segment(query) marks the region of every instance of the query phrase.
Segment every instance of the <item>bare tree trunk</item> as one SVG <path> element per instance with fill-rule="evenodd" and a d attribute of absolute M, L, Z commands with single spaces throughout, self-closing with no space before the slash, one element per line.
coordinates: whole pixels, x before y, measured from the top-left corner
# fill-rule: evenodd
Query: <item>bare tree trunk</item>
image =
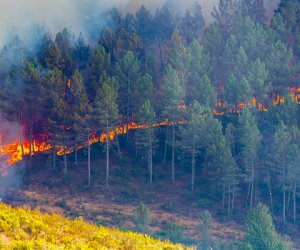
<path fill-rule="evenodd" d="M 153 172 L 152 157 L 152 145 L 150 145 L 149 154 L 148 158 L 149 156 L 149 162 L 150 176 L 150 184 L 152 183 L 153 177 Z"/>
<path fill-rule="evenodd" d="M 273 215 L 273 204 L 272 191 L 271 184 L 270 173 L 270 169 L 268 169 L 268 185 L 269 191 L 270 201 L 271 211 Z"/>
<path fill-rule="evenodd" d="M 192 152 L 192 176 L 191 185 L 191 189 L 194 190 L 195 174 L 195 147 L 193 147 Z"/>
<path fill-rule="evenodd" d="M 91 159 L 90 154 L 91 156 L 90 152 L 90 148 L 89 137 L 89 132 L 87 137 L 88 151 L 88 185 L 90 188 L 91 182 Z"/>
<path fill-rule="evenodd" d="M 109 149 L 110 143 L 109 138 L 107 137 L 106 152 L 106 185 L 108 185 L 109 179 Z M 106 135 L 108 136 L 108 134 Z"/>
<path fill-rule="evenodd" d="M 173 124 L 172 129 L 172 183 L 174 183 L 175 179 L 175 128 Z"/>
<path fill-rule="evenodd" d="M 251 182 L 249 182 L 247 194 L 246 201 L 246 207 L 248 207 L 248 202 L 251 190 Z"/>
<path fill-rule="evenodd" d="M 33 116 L 31 111 L 29 117 L 30 121 L 28 122 L 30 122 L 29 131 L 29 163 L 27 169 L 28 173 L 31 173 L 32 169 L 32 163 L 33 147 Z"/>
<path fill-rule="evenodd" d="M 283 162 L 282 175 L 283 179 L 282 177 L 283 181 L 283 222 L 285 225 L 286 219 L 286 191 L 285 176 L 285 162 Z"/>
<path fill-rule="evenodd" d="M 232 214 L 234 210 L 235 200 L 235 187 L 236 186 L 232 185 L 232 201 L 231 210 L 231 214 Z"/>
<path fill-rule="evenodd" d="M 293 195 L 293 220 L 295 225 L 296 221 L 296 217 L 297 219 L 296 214 L 297 212 L 296 201 L 297 185 L 295 181 Z"/>
<path fill-rule="evenodd" d="M 23 138 L 22 133 L 21 125 L 22 119 L 21 113 L 21 109 L 20 107 L 19 122 L 20 123 L 19 130 L 19 134 L 20 138 L 19 139 L 20 142 L 22 155 L 22 159 L 24 159 L 24 148 L 23 141 L 22 136 Z"/>
<path fill-rule="evenodd" d="M 129 80 L 127 87 L 127 98 L 126 113 L 127 126 L 126 141 L 128 144 L 128 125 L 129 121 L 130 107 L 130 99 L 131 87 L 131 83 Z"/>
<path fill-rule="evenodd" d="M 120 149 L 119 136 L 116 134 L 115 136 L 116 140 L 118 153 L 120 161 L 121 159 L 122 161 L 122 153 Z"/>
<path fill-rule="evenodd" d="M 64 146 L 64 175 L 66 176 L 68 171 L 67 166 L 67 159 L 66 150 L 66 146 Z"/>
<path fill-rule="evenodd" d="M 227 213 L 230 214 L 231 208 L 231 195 L 230 184 L 228 187 L 228 204 Z"/>
<path fill-rule="evenodd" d="M 161 69 L 163 72 L 163 62 L 162 51 L 160 38 L 158 42 L 159 47 L 160 57 Z"/>
<path fill-rule="evenodd" d="M 286 209 L 287 213 L 288 213 L 290 205 L 292 192 L 293 190 L 292 189 L 292 185 L 289 185 L 288 195 L 287 204 L 287 208 Z"/>
<path fill-rule="evenodd" d="M 206 177 L 207 165 L 207 151 L 205 151 L 204 156 L 204 165 L 203 172 L 203 176 Z"/>
<path fill-rule="evenodd" d="M 168 131 L 168 127 L 167 125 L 166 132 L 165 144 L 164 149 L 164 156 L 163 163 L 166 164 L 167 152 L 167 148 L 168 144 L 167 143 Z"/>
<path fill-rule="evenodd" d="M 75 148 L 75 165 L 77 168 L 78 164 L 78 146 L 76 141 Z"/>
<path fill-rule="evenodd" d="M 224 210 L 225 208 L 225 198 L 226 192 L 224 182 L 223 185 L 223 189 L 222 202 L 222 206 Z"/>
<path fill-rule="evenodd" d="M 32 164 L 32 160 L 33 148 L 33 115 L 31 111 L 30 118 L 30 129 L 29 133 L 31 134 L 29 134 L 30 144 L 29 153 L 30 161 L 30 165 Z"/>
<path fill-rule="evenodd" d="M 253 205 L 253 201 L 254 185 L 254 163 L 252 158 L 251 171 L 251 192 L 250 205 L 250 209 L 252 209 Z"/>
<path fill-rule="evenodd" d="M 53 160 L 52 164 L 54 171 L 56 168 L 56 154 L 55 147 L 53 147 Z"/>

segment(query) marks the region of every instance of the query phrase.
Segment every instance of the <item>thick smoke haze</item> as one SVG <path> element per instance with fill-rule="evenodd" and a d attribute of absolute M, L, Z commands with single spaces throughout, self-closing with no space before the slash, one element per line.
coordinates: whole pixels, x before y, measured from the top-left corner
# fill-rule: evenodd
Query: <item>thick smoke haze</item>
<path fill-rule="evenodd" d="M 154 11 L 162 6 L 166 2 L 162 0 L 78 0 L 0 0 L 1 5 L 0 12 L 0 46 L 2 46 L 11 33 L 12 31 L 21 35 L 25 33 L 28 26 L 34 23 L 40 23 L 46 26 L 52 34 L 61 30 L 65 27 L 70 27 L 75 33 L 84 32 L 86 26 L 90 22 L 96 22 L 100 27 L 104 24 L 101 15 L 113 7 L 117 7 L 122 13 L 131 12 L 135 12 L 142 5 L 144 5 L 151 10 Z M 214 6 L 218 4 L 218 0 L 195 0 L 200 2 L 203 9 L 203 14 L 207 21 L 211 21 L 211 12 Z M 194 0 L 168 0 L 176 9 L 178 12 L 183 12 L 195 2 Z M 265 0 L 266 7 L 268 10 L 269 15 L 273 12 L 280 0 Z"/>

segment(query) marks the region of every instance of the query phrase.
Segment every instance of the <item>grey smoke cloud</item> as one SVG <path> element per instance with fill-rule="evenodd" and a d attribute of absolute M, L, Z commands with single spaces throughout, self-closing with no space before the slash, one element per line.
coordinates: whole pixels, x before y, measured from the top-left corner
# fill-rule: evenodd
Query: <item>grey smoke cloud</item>
<path fill-rule="evenodd" d="M 76 34 L 84 30 L 83 24 L 89 21 L 91 10 L 94 14 L 96 10 L 100 14 L 115 6 L 122 12 L 128 11 L 133 12 L 143 5 L 152 10 L 159 8 L 164 4 L 165 0 L 83 0 L 0 0 L 0 46 L 2 46 L 12 29 L 16 31 L 16 33 L 26 33 L 26 27 L 35 22 L 46 24 L 50 31 L 50 32 L 54 33 L 61 30 L 65 27 L 70 27 Z M 217 5 L 218 0 L 171 0 L 173 4 L 178 10 L 183 12 L 196 1 L 200 2 L 203 9 L 203 14 L 206 19 L 210 21 L 213 6 Z M 266 5 L 269 12 L 272 12 L 280 0 L 265 0 Z M 103 20 L 99 17 L 99 26 Z"/>

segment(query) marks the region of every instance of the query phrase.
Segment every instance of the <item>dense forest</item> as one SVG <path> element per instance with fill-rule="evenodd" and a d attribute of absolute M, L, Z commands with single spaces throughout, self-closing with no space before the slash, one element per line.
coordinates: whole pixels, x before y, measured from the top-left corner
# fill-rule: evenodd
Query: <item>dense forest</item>
<path fill-rule="evenodd" d="M 86 185 L 92 185 L 91 172 L 91 158 L 94 153 L 93 144 L 101 143 L 104 151 L 101 157 L 105 157 L 106 185 L 110 185 L 110 167 L 112 158 L 122 158 L 126 153 L 148 171 L 148 183 L 153 186 L 160 175 L 153 166 L 163 164 L 169 172 L 169 181 L 174 183 L 182 173 L 190 173 L 189 188 L 194 191 L 200 183 L 204 183 L 227 214 L 231 215 L 244 208 L 252 209 L 260 202 L 265 203 L 283 231 L 290 223 L 299 233 L 299 217 L 300 134 L 299 119 L 300 89 L 300 0 L 282 0 L 271 18 L 267 18 L 264 2 L 260 0 L 221 0 L 212 12 L 213 22 L 205 22 L 200 4 L 196 3 L 182 15 L 174 15 L 170 1 L 154 12 L 142 7 L 135 13 L 121 13 L 115 7 L 104 15 L 105 25 L 86 36 L 82 34 L 76 35 L 68 27 L 53 35 L 43 26 L 35 23 L 28 31 L 29 40 L 24 40 L 17 34 L 12 34 L 0 53 L 0 95 L 3 124 L 1 128 L 1 149 L 3 153 L 6 144 L 13 143 L 20 145 L 22 156 L 26 161 L 26 171 L 29 175 L 35 170 L 31 167 L 34 153 L 42 150 L 38 145 L 47 145 L 48 159 L 44 168 L 61 168 L 61 174 L 67 176 L 70 166 L 77 166 L 79 150 L 86 149 Z M 57 158 L 63 158 L 63 164 L 57 164 Z M 244 248 L 249 249 L 283 249 L 274 248 Z M 11 134 L 11 125 L 15 128 Z"/>

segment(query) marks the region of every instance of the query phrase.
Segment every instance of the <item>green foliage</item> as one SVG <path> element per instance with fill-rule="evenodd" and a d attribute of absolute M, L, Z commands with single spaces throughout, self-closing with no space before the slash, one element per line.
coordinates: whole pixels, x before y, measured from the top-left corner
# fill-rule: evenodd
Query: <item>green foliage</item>
<path fill-rule="evenodd" d="M 144 232 L 144 233 L 148 231 L 148 227 L 151 222 L 150 212 L 148 206 L 143 203 L 141 203 L 135 208 L 134 213 L 133 220 L 135 225 L 135 229 L 139 232 Z"/>
<path fill-rule="evenodd" d="M 278 235 L 276 232 L 269 210 L 266 206 L 262 204 L 258 204 L 257 206 L 250 211 L 247 217 L 245 225 L 245 240 L 244 238 L 245 245 L 244 249 L 264 249 L 269 250 L 290 249 L 292 248 L 284 248 Z"/>
<path fill-rule="evenodd" d="M 183 230 L 184 232 L 185 227 L 182 225 L 176 222 L 169 222 L 164 220 L 162 223 L 162 232 L 160 233 L 163 238 L 168 239 L 173 242 L 180 242 L 184 241 Z"/>

